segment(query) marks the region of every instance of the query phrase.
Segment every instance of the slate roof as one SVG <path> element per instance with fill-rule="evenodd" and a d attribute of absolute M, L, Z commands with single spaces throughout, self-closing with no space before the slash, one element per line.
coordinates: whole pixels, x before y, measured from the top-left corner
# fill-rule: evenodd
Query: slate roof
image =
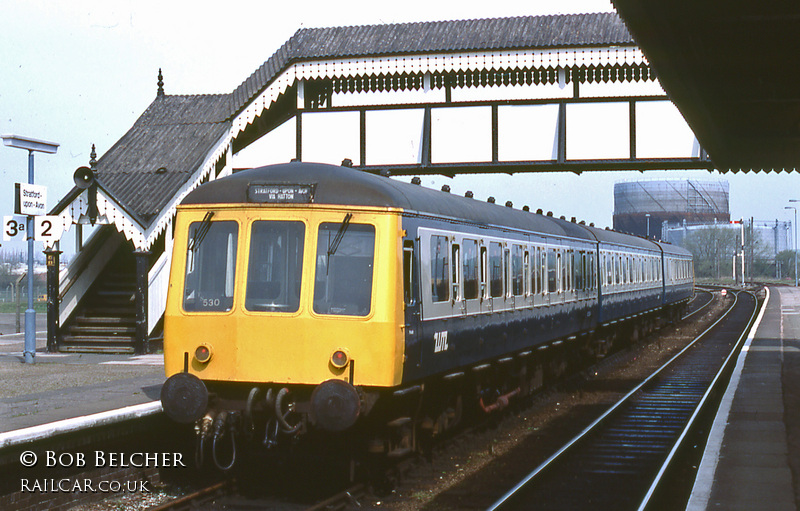
<path fill-rule="evenodd" d="M 295 62 L 331 58 L 488 50 L 526 48 L 579 47 L 635 44 L 622 21 L 615 13 L 587 14 L 525 17 L 300 29 L 258 69 L 230 94 L 158 96 L 124 136 L 100 158 L 96 165 L 101 186 L 146 228 L 153 221 L 230 129 L 233 117 L 245 107 L 286 68 Z M 56 211 L 65 207 L 81 190 L 75 189 L 58 204 Z"/>
<path fill-rule="evenodd" d="M 233 109 L 235 114 L 242 109 L 288 66 L 298 61 L 334 58 L 429 53 L 445 53 L 487 50 L 510 50 L 520 48 L 551 48 L 626 45 L 636 44 L 623 22 L 616 13 L 581 14 L 540 16 L 357 26 L 299 29 L 288 41 L 233 92 Z"/>
<path fill-rule="evenodd" d="M 229 116 L 230 94 L 217 95 L 167 96 L 157 97 L 123 137 L 97 161 L 97 177 L 101 184 L 125 207 L 136 215 L 145 226 L 163 209 L 174 195 L 200 167 L 209 152 L 230 129 L 231 123 Z"/>

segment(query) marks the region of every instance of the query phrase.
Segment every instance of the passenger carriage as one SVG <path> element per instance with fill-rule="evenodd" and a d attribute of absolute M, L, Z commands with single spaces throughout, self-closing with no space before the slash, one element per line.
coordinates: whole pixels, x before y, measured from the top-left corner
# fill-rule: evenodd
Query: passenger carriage
<path fill-rule="evenodd" d="M 642 318 L 668 308 L 678 310 L 692 294 L 691 256 L 681 249 L 532 212 L 505 207 L 343 167 L 295 162 L 249 170 L 206 184 L 189 194 L 177 211 L 173 263 L 165 320 L 165 367 L 168 378 L 161 396 L 167 414 L 182 422 L 225 420 L 240 413 L 249 425 L 289 436 L 311 430 L 342 431 L 371 415 L 378 424 L 443 429 L 457 421 L 464 399 L 474 400 L 486 412 L 503 406 L 508 398 L 541 385 L 544 372 L 561 372 L 564 363 L 543 352 L 564 354 L 558 346 L 570 344 L 591 352 L 620 321 L 639 326 Z"/>

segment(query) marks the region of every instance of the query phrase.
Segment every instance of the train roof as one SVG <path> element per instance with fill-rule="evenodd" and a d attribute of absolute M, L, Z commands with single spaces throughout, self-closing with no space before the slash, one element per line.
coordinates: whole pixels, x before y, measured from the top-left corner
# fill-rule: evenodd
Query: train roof
<path fill-rule="evenodd" d="M 420 186 L 342 166 L 301 162 L 293 162 L 262 167 L 239 172 L 203 185 L 192 192 L 183 200 L 182 204 L 248 203 L 248 190 L 251 184 L 265 184 L 286 185 L 315 184 L 313 203 L 320 204 L 399 208 L 408 212 L 468 221 L 475 224 L 496 226 L 595 241 L 590 233 L 580 225 L 560 219 L 511 208 Z"/>
<path fill-rule="evenodd" d="M 659 244 L 642 238 L 574 223 L 562 219 L 506 207 L 380 176 L 347 167 L 294 161 L 290 163 L 271 165 L 239 172 L 203 185 L 193 191 L 183 200 L 182 204 L 210 204 L 249 203 L 248 191 L 252 185 L 314 185 L 312 203 L 319 204 L 398 208 L 408 212 L 467 221 L 475 224 L 538 232 L 550 235 L 610 243 L 650 250 L 659 250 Z M 660 244 L 666 252 L 685 253 L 681 248 Z"/>

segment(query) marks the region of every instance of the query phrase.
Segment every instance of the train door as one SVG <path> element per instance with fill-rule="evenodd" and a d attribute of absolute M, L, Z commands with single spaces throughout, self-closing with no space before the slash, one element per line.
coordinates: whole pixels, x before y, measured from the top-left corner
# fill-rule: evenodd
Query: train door
<path fill-rule="evenodd" d="M 452 236 L 446 233 L 424 229 L 420 229 L 420 262 L 422 310 L 422 315 L 425 320 L 450 317 L 453 315 L 455 299 L 453 295 L 452 275 L 452 256 L 453 240 Z"/>
<path fill-rule="evenodd" d="M 421 318 L 420 271 L 419 244 L 412 239 L 403 239 L 403 282 L 405 315 L 404 313 L 407 356 L 408 360 L 420 360 L 421 354 L 421 344 L 414 341 L 420 339 Z"/>
<path fill-rule="evenodd" d="M 490 303 L 490 310 L 495 311 L 499 311 L 505 309 L 505 282 L 507 279 L 507 273 L 504 258 L 504 244 L 499 241 L 489 241 L 488 246 L 488 290 L 489 294 L 488 299 Z"/>
<path fill-rule="evenodd" d="M 552 305 L 563 302 L 564 295 L 563 290 L 563 252 L 560 248 L 549 245 L 547 249 L 547 286 L 548 304 Z"/>
<path fill-rule="evenodd" d="M 481 294 L 479 244 L 477 239 L 462 237 L 460 240 L 460 254 L 461 276 L 462 282 L 461 286 L 462 292 L 461 298 L 463 306 L 462 307 L 464 314 L 472 314 L 480 312 L 481 302 Z"/>

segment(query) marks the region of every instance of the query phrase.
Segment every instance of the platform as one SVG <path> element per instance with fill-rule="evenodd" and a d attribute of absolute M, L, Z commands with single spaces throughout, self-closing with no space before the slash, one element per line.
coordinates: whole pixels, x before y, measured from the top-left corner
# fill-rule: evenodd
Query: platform
<path fill-rule="evenodd" d="M 732 510 L 797 510 L 793 475 L 800 467 L 800 290 L 793 287 L 771 287 L 768 291 L 768 298 L 757 328 L 744 347 L 712 428 L 687 509 L 693 511 L 717 509 Z"/>
<path fill-rule="evenodd" d="M 38 320 L 44 314 L 37 314 L 37 351 L 34 364 L 25 364 L 23 356 L 24 334 L 0 334 L 0 433 L 41 425 L 46 423 L 104 412 L 125 407 L 159 400 L 160 388 L 164 381 L 163 354 L 137 356 L 127 355 L 46 353 L 46 333 Z"/>

